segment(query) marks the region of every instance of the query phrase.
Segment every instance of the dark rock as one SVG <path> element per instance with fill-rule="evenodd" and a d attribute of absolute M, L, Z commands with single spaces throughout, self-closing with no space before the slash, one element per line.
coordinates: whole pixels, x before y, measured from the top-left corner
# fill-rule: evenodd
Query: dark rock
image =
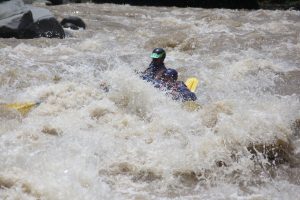
<path fill-rule="evenodd" d="M 46 5 L 50 6 L 51 5 L 59 5 L 63 4 L 63 0 L 47 0 Z"/>
<path fill-rule="evenodd" d="M 74 30 L 79 30 L 77 29 L 81 28 L 85 29 L 86 27 L 86 26 L 82 19 L 78 17 L 74 16 L 70 16 L 70 17 L 65 18 L 61 21 L 61 25 L 65 28 L 70 28 Z"/>
<path fill-rule="evenodd" d="M 248 1 L 242 0 L 162 0 L 158 1 L 138 0 L 91 0 L 95 3 L 110 3 L 123 4 L 127 4 L 141 6 L 166 6 L 187 7 L 192 7 L 213 8 L 221 8 L 240 9 L 258 9 L 259 7 L 257 0 L 246 0 Z"/>
<path fill-rule="evenodd" d="M 262 157 L 267 159 L 271 165 L 275 165 L 279 164 L 290 163 L 292 160 L 293 149 L 292 145 L 288 142 L 278 139 L 278 140 L 271 144 L 250 144 L 247 148 L 250 153 L 254 155 L 253 159 L 260 160 L 259 155 L 263 156 Z"/>
<path fill-rule="evenodd" d="M 55 38 L 64 38 L 65 34 L 63 29 L 59 23 L 54 17 L 51 12 L 46 9 L 42 8 L 38 8 L 30 6 L 26 6 L 21 0 L 12 0 L 0 3 L 0 37 L 4 38 L 8 38 L 13 37 L 21 39 L 26 39 L 42 37 Z"/>
<path fill-rule="evenodd" d="M 55 5 L 60 5 L 70 3 L 86 3 L 91 1 L 89 0 L 47 0 L 46 3 L 46 5 L 50 6 Z"/>

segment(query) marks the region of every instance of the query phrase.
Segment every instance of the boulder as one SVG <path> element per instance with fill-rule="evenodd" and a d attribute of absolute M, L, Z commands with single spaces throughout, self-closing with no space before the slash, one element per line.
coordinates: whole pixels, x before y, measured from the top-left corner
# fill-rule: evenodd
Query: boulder
<path fill-rule="evenodd" d="M 24 4 L 22 0 L 12 0 L 10 1 L 4 1 L 0 2 L 0 37 L 4 38 L 8 38 L 13 37 L 20 39 L 28 39 L 41 37 L 56 38 L 64 38 L 65 34 L 63 29 L 59 23 L 55 18 L 52 13 L 48 10 L 43 8 L 39 8 L 27 5 Z"/>
<path fill-rule="evenodd" d="M 65 28 L 70 28 L 74 30 L 79 30 L 77 29 L 81 28 L 85 29 L 86 27 L 86 26 L 82 19 L 78 17 L 75 16 L 65 17 L 61 22 L 61 25 Z"/>
<path fill-rule="evenodd" d="M 46 0 L 46 5 L 50 6 L 59 5 L 71 3 L 83 3 L 90 2 L 90 0 Z"/>
<path fill-rule="evenodd" d="M 63 0 L 47 0 L 46 5 L 60 5 L 64 3 Z"/>

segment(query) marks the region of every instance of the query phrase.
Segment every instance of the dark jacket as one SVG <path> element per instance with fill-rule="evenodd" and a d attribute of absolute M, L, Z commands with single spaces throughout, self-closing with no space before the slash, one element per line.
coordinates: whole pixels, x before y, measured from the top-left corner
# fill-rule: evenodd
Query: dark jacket
<path fill-rule="evenodd" d="M 158 75 L 159 77 L 161 73 L 165 70 L 166 70 L 166 68 L 163 62 L 162 64 L 157 64 L 152 61 L 147 69 L 142 73 L 141 77 L 145 80 L 150 81 L 154 80 Z"/>

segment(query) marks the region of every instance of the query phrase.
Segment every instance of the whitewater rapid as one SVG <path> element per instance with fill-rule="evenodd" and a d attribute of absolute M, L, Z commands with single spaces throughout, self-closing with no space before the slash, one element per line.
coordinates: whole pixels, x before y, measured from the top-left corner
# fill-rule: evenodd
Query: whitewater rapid
<path fill-rule="evenodd" d="M 99 4 L 86 3 L 48 7 L 59 20 L 67 16 L 79 16 L 87 23 L 87 30 L 69 31 L 73 36 L 62 40 L 41 38 L 29 40 L 0 39 L 0 103 L 38 101 L 42 102 L 25 117 L 13 110 L 0 109 L 0 199 L 136 199 L 297 199 L 300 192 L 300 145 L 299 134 L 293 126 L 300 117 L 300 32 L 300 11 L 273 11 L 261 10 L 253 11 L 220 9 L 136 7 L 127 5 Z M 199 110 L 189 111 L 182 103 L 174 101 L 138 77 L 135 71 L 143 71 L 149 64 L 151 51 L 156 47 L 164 47 L 167 53 L 165 66 L 177 69 L 181 80 L 185 80 L 189 77 L 196 77 L 200 80 L 197 92 Z M 286 154 L 292 157 L 282 164 L 271 163 L 262 153 L 254 158 L 248 148 L 251 144 L 264 145 L 275 144 L 278 140 L 288 143 L 292 150 Z M 39 2 L 34 6 L 45 6 Z"/>

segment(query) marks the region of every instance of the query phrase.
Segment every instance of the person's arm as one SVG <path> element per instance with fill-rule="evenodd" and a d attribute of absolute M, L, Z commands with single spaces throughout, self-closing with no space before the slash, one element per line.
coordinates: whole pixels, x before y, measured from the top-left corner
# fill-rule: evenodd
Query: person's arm
<path fill-rule="evenodd" d="M 162 88 L 163 90 L 165 86 L 163 82 L 163 81 L 154 79 L 153 81 L 154 87 L 162 90 Z"/>
<path fill-rule="evenodd" d="M 185 91 L 187 92 L 182 93 L 183 101 L 196 101 L 197 99 L 196 95 L 195 94 L 195 93 L 189 91 Z"/>
<path fill-rule="evenodd" d="M 183 82 L 181 82 L 178 90 L 182 97 L 183 101 L 193 101 L 197 100 L 197 98 L 195 94 L 196 93 L 191 92 Z"/>
<path fill-rule="evenodd" d="M 151 64 L 145 71 L 141 73 L 141 78 L 144 80 L 148 81 L 152 81 L 154 77 L 153 76 L 153 70 L 151 66 Z"/>

